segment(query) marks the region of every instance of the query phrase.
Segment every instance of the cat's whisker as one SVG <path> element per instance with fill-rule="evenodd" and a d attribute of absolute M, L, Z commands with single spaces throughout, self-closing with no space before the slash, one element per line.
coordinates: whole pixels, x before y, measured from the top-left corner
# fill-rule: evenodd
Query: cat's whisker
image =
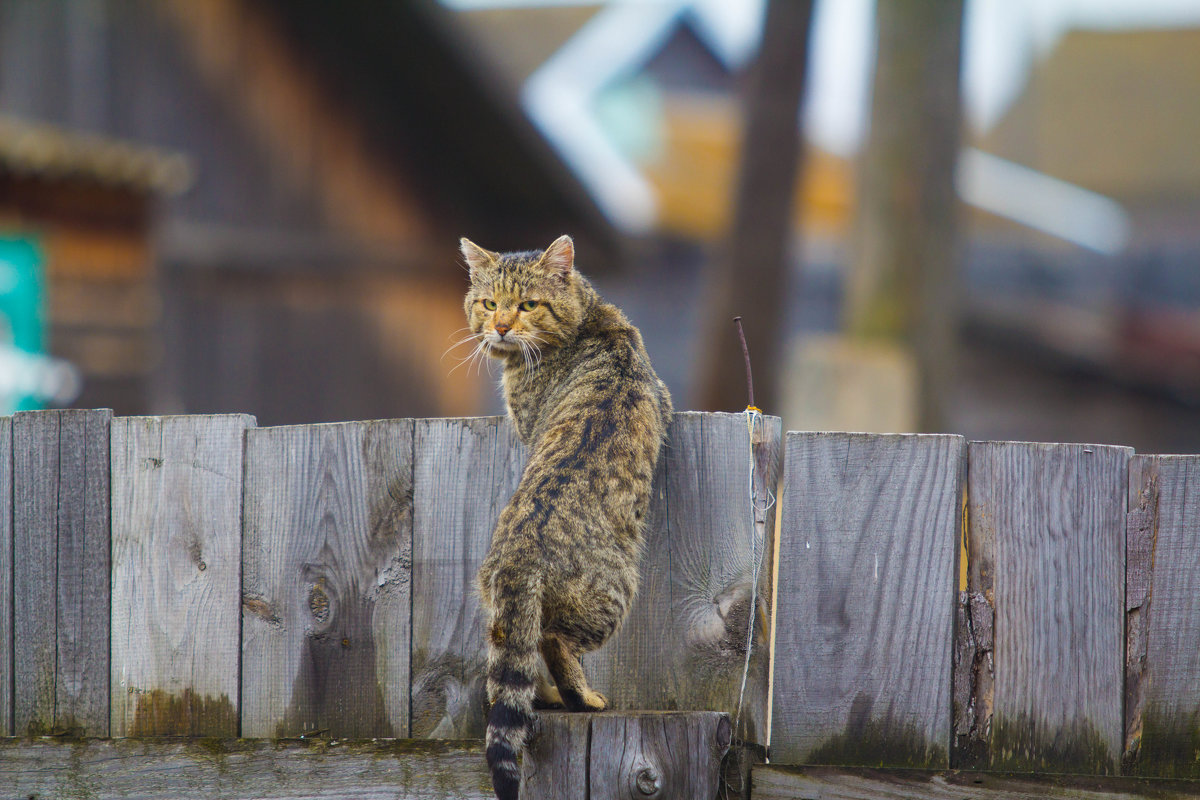
<path fill-rule="evenodd" d="M 467 371 L 470 372 L 470 364 L 478 359 L 486 358 L 484 354 L 486 346 L 485 341 L 479 339 L 473 351 L 466 356 L 459 359 L 459 363 L 448 372 L 447 376 L 465 364 L 469 365 Z"/>
<path fill-rule="evenodd" d="M 444 351 L 441 357 L 442 360 L 454 350 L 473 341 L 477 341 L 477 335 L 473 333 L 472 334 L 456 342 Z"/>

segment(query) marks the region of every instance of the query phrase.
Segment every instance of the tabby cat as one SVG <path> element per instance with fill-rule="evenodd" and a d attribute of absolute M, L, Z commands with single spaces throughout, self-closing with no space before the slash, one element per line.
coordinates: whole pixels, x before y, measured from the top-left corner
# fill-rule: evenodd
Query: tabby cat
<path fill-rule="evenodd" d="M 495 791 L 500 800 L 517 800 L 520 776 L 517 761 L 533 722 L 535 697 L 541 707 L 563 706 L 572 711 L 603 711 L 608 700 L 588 686 L 579 658 L 602 645 L 621 626 L 636 593 L 644 523 L 650 500 L 651 484 L 672 408 L 668 391 L 651 366 L 639 332 L 616 307 L 604 301 L 574 266 L 573 240 L 563 235 L 542 252 L 492 253 L 462 238 L 461 250 L 470 269 L 471 285 L 463 306 L 480 350 L 503 363 L 502 388 L 508 411 L 529 451 L 529 460 L 516 491 L 501 514 L 477 581 L 483 606 L 489 615 L 487 691 L 492 707 L 487 722 L 486 753 Z M 539 651 L 556 687 L 540 679 Z"/>

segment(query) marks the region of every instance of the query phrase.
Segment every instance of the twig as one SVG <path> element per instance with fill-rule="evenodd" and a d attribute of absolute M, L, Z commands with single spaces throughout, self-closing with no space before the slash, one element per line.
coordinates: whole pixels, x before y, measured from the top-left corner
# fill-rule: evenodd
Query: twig
<path fill-rule="evenodd" d="M 748 407 L 755 408 L 753 383 L 750 356 L 742 324 L 742 316 L 737 316 L 732 319 L 737 328 L 739 338 L 741 343 L 744 359 L 749 402 Z"/>

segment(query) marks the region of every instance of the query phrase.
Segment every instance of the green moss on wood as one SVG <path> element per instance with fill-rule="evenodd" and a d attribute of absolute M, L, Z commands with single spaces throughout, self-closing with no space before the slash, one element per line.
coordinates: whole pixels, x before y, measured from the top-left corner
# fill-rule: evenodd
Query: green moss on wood
<path fill-rule="evenodd" d="M 924 733 L 914 725 L 898 722 L 889 716 L 864 718 L 857 718 L 853 715 L 845 731 L 832 737 L 811 752 L 805 760 L 812 764 L 845 765 L 902 768 L 945 768 L 948 764 L 947 747 L 928 741 Z"/>
<path fill-rule="evenodd" d="M 213 696 L 199 694 L 190 689 L 184 689 L 180 695 L 157 689 L 136 693 L 134 716 L 128 735 L 132 737 L 171 735 L 206 736 L 231 736 L 237 734 L 238 714 L 229 697 L 224 694 Z"/>
<path fill-rule="evenodd" d="M 1026 714 L 1021 714 L 1014 718 L 1008 719 L 998 716 L 993 721 L 990 769 L 1024 772 L 1054 772 L 1108 775 L 1115 774 L 1116 761 L 1099 730 L 1083 719 L 1054 731 L 1045 730 Z"/>
<path fill-rule="evenodd" d="M 1200 779 L 1200 712 L 1188 716 L 1167 714 L 1156 708 L 1147 708 L 1142 716 L 1141 740 L 1124 759 L 1123 771 L 1128 774 L 1167 778 Z"/>

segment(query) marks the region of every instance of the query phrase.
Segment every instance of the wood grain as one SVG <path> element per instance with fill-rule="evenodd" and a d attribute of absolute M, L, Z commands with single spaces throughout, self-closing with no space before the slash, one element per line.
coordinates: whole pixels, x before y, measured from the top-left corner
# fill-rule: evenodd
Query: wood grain
<path fill-rule="evenodd" d="M 13 538 L 12 533 L 13 515 L 12 492 L 13 484 L 12 417 L 1 417 L 0 422 L 0 736 L 13 735 L 13 704 Z"/>
<path fill-rule="evenodd" d="M 1130 460 L 1129 473 L 1126 585 L 1126 715 L 1124 771 L 1133 774 L 1173 777 L 1200 778 L 1200 456 L 1138 456 Z"/>
<path fill-rule="evenodd" d="M 243 548 L 242 735 L 281 737 L 324 731 L 333 736 L 404 736 L 408 730 L 412 532 L 412 419 L 246 430 Z"/>
<path fill-rule="evenodd" d="M 951 711 L 951 650 L 965 442 L 958 436 L 788 432 L 784 503 L 778 569 L 772 761 L 780 763 L 821 763 L 900 766 L 948 766 Z"/>
<path fill-rule="evenodd" d="M 1122 698 L 1127 464 L 1133 451 L 1123 447 L 1003 442 L 972 442 L 968 449 L 968 560 L 980 553 L 991 565 L 994 596 L 994 707 L 985 765 L 991 769 L 1114 774 L 1122 747 Z"/>
<path fill-rule="evenodd" d="M 755 766 L 753 770 L 754 800 L 1041 800 L 1045 798 L 1069 798 L 1073 800 L 1130 800 L 1137 797 L 1170 800 L 1200 797 L 1200 784 L 1194 782 L 1070 775 L 1037 775 L 966 771 L 946 771 L 858 769 L 830 767 L 793 767 Z"/>
<path fill-rule="evenodd" d="M 14 669 L 14 728 L 17 733 L 69 732 L 88 735 L 108 735 L 109 726 L 110 570 L 109 410 L 21 412 L 13 417 Z"/>
<path fill-rule="evenodd" d="M 378 741 L 326 740 L 177 739 L 164 737 L 155 739 L 124 739 L 64 741 L 41 739 L 0 739 L 0 782 L 6 798 L 90 798 L 94 800 L 246 800 L 361 800 L 493 800 L 481 742 Z"/>
<path fill-rule="evenodd" d="M 753 447 L 744 414 L 675 413 L 654 485 L 638 599 L 619 634 L 584 662 L 594 686 L 608 697 L 616 709 L 720 710 L 736 718 L 748 640 L 752 641 L 750 667 L 737 734 L 748 741 L 767 742 L 768 654 L 766 620 L 770 616 L 771 566 L 768 559 L 774 548 L 774 509 L 766 509 L 767 491 L 775 493 L 779 474 L 781 423 L 777 417 L 764 417 L 755 429 Z M 752 510 L 750 496 L 751 468 L 761 507 Z"/>
<path fill-rule="evenodd" d="M 716 797 L 720 782 L 720 764 L 731 743 L 732 725 L 727 714 L 712 712 L 650 712 L 583 714 L 542 712 L 522 767 L 522 800 L 621 800 L 640 797 L 668 800 L 705 800 Z"/>
<path fill-rule="evenodd" d="M 412 736 L 435 738 L 483 737 L 485 722 L 486 693 L 484 683 L 485 646 L 483 623 L 475 582 L 477 570 L 486 554 L 497 519 L 518 484 L 526 455 L 510 422 L 502 417 L 474 418 L 417 420 L 415 430 L 412 647 Z"/>
<path fill-rule="evenodd" d="M 236 737 L 238 730 L 238 680 L 240 655 L 241 561 L 241 517 L 244 431 L 254 425 L 254 418 L 244 415 L 117 417 L 112 423 L 112 657 L 111 674 L 112 736 L 183 735 Z"/>

